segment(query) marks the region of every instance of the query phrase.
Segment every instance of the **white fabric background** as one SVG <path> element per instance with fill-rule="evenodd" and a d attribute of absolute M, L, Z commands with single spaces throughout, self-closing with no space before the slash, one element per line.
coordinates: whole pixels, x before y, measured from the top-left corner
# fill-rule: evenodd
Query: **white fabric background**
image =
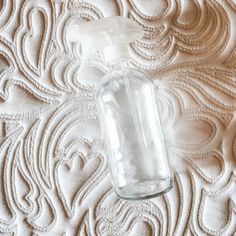
<path fill-rule="evenodd" d="M 236 106 L 236 1 L 190 0 L 89 0 L 85 1 L 73 0 L 11 0 L 0 0 L 0 235 L 82 235 L 119 235 L 123 236 L 154 235 L 236 235 L 236 146 L 235 142 L 236 128 L 235 110 Z M 175 172 L 174 187 L 169 193 L 159 198 L 143 201 L 123 201 L 118 199 L 112 190 L 94 104 L 94 86 L 84 84 L 85 78 L 79 78 L 80 56 L 77 49 L 79 45 L 69 43 L 66 33 L 67 26 L 80 19 L 92 20 L 113 15 L 122 15 L 132 18 L 144 27 L 145 38 L 131 46 L 133 64 L 149 73 L 157 86 L 157 95 L 169 148 L 170 159 Z"/>

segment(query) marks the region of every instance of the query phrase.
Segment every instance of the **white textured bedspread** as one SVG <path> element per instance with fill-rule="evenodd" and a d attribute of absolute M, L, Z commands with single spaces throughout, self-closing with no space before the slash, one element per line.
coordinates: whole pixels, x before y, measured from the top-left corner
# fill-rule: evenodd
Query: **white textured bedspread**
<path fill-rule="evenodd" d="M 118 236 L 199 235 L 236 235 L 236 73 L 236 0 L 230 0 L 93 0 L 81 1 L 75 0 L 0 0 L 0 235 L 35 236 L 45 235 L 50 236 Z M 69 25 L 80 20 L 93 20 L 114 15 L 121 15 L 132 18 L 142 26 L 145 32 L 144 39 L 132 44 L 131 48 L 133 65 L 147 72 L 154 80 L 158 102 L 168 146 L 169 156 L 174 170 L 174 185 L 172 190 L 162 197 L 142 201 L 127 201 L 119 200 L 112 189 L 107 168 L 107 163 L 97 117 L 94 95 L 97 83 L 85 83 L 86 79 L 78 76 L 81 58 L 78 44 L 70 43 L 66 33 Z"/>

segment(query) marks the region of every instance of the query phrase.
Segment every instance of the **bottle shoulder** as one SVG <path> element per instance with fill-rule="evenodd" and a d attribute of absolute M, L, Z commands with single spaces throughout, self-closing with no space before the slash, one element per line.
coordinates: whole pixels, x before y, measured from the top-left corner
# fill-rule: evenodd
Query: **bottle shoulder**
<path fill-rule="evenodd" d="M 124 68 L 116 67 L 108 71 L 104 77 L 111 77 L 109 78 L 118 77 L 124 77 L 124 75 L 130 76 L 128 77 L 131 79 L 135 79 L 137 76 L 137 79 L 145 79 L 150 80 L 149 76 L 144 72 L 138 69 L 134 68 Z"/>
<path fill-rule="evenodd" d="M 135 90 L 140 88 L 144 86 L 153 86 L 153 83 L 151 79 L 143 72 L 139 70 L 127 68 L 125 68 L 121 70 L 115 68 L 107 73 L 103 78 L 103 83 L 102 83 L 97 91 L 97 96 L 102 93 L 105 92 L 110 92 L 125 89 L 126 85 L 127 86 L 125 81 L 128 80 L 130 88 Z"/>

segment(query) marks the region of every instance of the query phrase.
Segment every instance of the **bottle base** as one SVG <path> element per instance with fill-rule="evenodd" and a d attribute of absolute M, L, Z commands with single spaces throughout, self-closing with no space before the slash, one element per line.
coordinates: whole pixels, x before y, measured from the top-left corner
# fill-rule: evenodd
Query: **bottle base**
<path fill-rule="evenodd" d="M 125 187 L 116 188 L 115 191 L 119 198 L 126 200 L 140 200 L 147 199 L 160 196 L 161 195 L 168 192 L 172 188 L 173 184 L 173 178 L 171 177 L 169 178 L 161 179 L 149 181 L 141 181 L 137 183 L 124 186 Z"/>

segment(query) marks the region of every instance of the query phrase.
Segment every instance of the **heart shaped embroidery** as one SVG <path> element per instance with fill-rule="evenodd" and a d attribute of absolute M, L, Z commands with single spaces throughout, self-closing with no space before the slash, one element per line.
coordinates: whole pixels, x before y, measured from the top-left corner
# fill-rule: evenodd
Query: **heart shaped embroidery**
<path fill-rule="evenodd" d="M 29 16 L 30 28 L 29 32 L 24 35 L 23 40 L 23 52 L 26 63 L 32 71 L 34 71 L 39 77 L 40 75 L 42 66 L 42 62 L 44 51 L 45 31 L 44 33 L 45 25 L 45 21 L 46 17 L 45 12 L 41 9 L 34 9 L 29 12 Z M 38 28 L 37 25 L 41 25 Z"/>
<path fill-rule="evenodd" d="M 76 204 L 81 202 L 96 186 L 100 180 L 104 175 L 106 165 L 104 159 L 101 155 L 94 153 L 90 153 L 86 156 L 82 153 L 78 152 L 74 152 L 69 159 L 65 160 L 60 160 L 57 164 L 55 170 L 55 181 L 58 193 L 64 207 L 68 216 L 71 217 L 74 215 Z"/>

